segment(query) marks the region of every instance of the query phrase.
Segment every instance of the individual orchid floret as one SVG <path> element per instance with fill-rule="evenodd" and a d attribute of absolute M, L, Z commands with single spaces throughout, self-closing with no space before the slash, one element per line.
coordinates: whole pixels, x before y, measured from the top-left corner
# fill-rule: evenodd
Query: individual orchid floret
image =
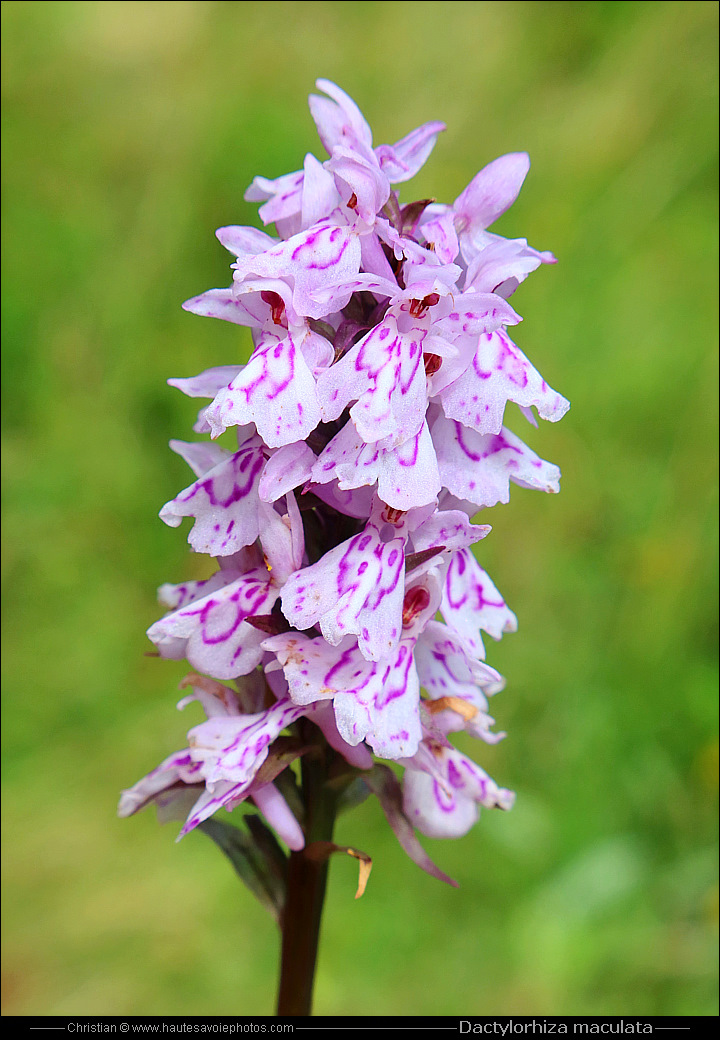
<path fill-rule="evenodd" d="M 239 257 L 234 265 L 234 290 L 237 295 L 249 292 L 275 292 L 283 299 L 290 325 L 301 324 L 302 317 L 321 318 L 327 313 L 322 305 L 315 301 L 313 294 L 324 287 L 353 279 L 360 271 L 361 249 L 358 233 L 347 224 L 324 222 L 303 231 L 259 254 Z M 351 293 L 347 293 L 345 303 L 349 300 Z"/>
<path fill-rule="evenodd" d="M 253 291 L 239 296 L 231 289 L 212 289 L 186 302 L 183 307 L 190 312 L 252 326 L 257 330 L 254 351 L 247 365 L 233 370 L 221 369 L 210 370 L 193 380 L 174 380 L 173 384 L 193 396 L 214 396 L 214 401 L 203 411 L 203 420 L 215 438 L 230 426 L 241 426 L 253 423 L 266 444 L 275 447 L 305 439 L 319 423 L 321 417 L 315 387 L 315 375 L 329 366 L 333 359 L 333 348 L 326 338 L 314 332 L 304 319 L 289 327 L 285 302 L 276 291 Z"/>
<path fill-rule="evenodd" d="M 241 711 L 237 693 L 218 683 L 200 676 L 190 675 L 183 681 L 182 686 L 192 685 L 194 691 L 178 703 L 181 710 L 194 700 L 200 700 L 208 720 L 191 729 L 188 735 L 188 749 L 172 755 L 121 797 L 119 815 L 128 816 L 163 797 L 166 803 L 173 794 L 185 799 L 185 791 L 196 797 L 179 837 L 192 830 L 222 806 L 229 808 L 250 797 L 291 848 L 302 848 L 304 839 L 302 831 L 284 799 L 270 780 L 281 771 L 277 767 L 261 771 L 275 740 L 285 728 L 307 712 L 284 701 L 277 702 L 269 708 L 248 714 Z"/>
<path fill-rule="evenodd" d="M 266 633 L 253 626 L 247 619 L 270 614 L 285 582 L 301 565 L 304 551 L 303 526 L 294 496 L 286 497 L 288 513 L 283 517 L 270 505 L 259 503 L 258 512 L 262 525 L 262 554 L 257 546 L 232 558 L 208 581 L 161 587 L 161 599 L 173 611 L 149 627 L 148 636 L 163 657 L 178 659 L 185 657 L 195 669 L 219 679 L 229 679 L 250 673 L 263 659 L 261 645 Z"/>
<path fill-rule="evenodd" d="M 480 631 L 484 631 L 498 641 L 504 633 L 517 631 L 517 617 L 507 606 L 502 596 L 470 550 L 464 549 L 455 554 L 448 564 L 444 584 L 441 611 L 448 628 L 461 637 L 469 650 L 484 659 L 485 653 Z"/>
<path fill-rule="evenodd" d="M 555 422 L 562 418 L 569 408 L 569 402 L 546 383 L 521 350 L 512 342 L 503 328 L 491 333 L 481 334 L 472 362 L 461 376 L 440 392 L 439 398 L 446 416 L 457 421 L 481 434 L 499 434 L 502 428 L 505 408 L 508 401 L 516 402 L 522 409 L 536 408 L 541 418 Z"/>
<path fill-rule="evenodd" d="M 260 529 L 258 485 L 265 461 L 261 437 L 254 434 L 233 454 L 228 453 L 213 467 L 161 509 L 160 518 L 170 526 L 177 527 L 185 516 L 194 517 L 196 521 L 187 539 L 195 551 L 216 556 L 228 556 L 257 540 Z"/>
<path fill-rule="evenodd" d="M 457 498 L 470 501 L 480 509 L 509 501 L 509 482 L 525 487 L 552 493 L 558 493 L 560 473 L 558 467 L 541 459 L 511 432 L 504 427 L 498 435 L 481 435 L 453 420 L 438 417 L 431 428 L 443 485 Z"/>
<path fill-rule="evenodd" d="M 478 173 L 450 207 L 440 207 L 440 213 L 422 225 L 422 234 L 446 262 L 455 261 L 459 250 L 467 263 L 471 262 L 484 245 L 483 234 L 513 203 L 518 195 L 529 169 L 530 161 L 526 153 L 512 153 L 494 160 Z"/>
<path fill-rule="evenodd" d="M 225 583 L 219 587 L 198 589 L 198 598 L 187 598 L 183 606 L 155 622 L 148 630 L 148 636 L 163 657 L 178 659 L 186 658 L 194 668 L 216 678 L 225 680 L 249 673 L 259 664 L 262 657 L 261 643 L 265 635 L 249 624 L 247 618 L 270 613 L 281 590 L 273 583 L 266 567 L 261 565 L 232 580 L 232 572 L 220 572 Z"/>
<path fill-rule="evenodd" d="M 230 426 L 254 423 L 261 437 L 269 447 L 277 447 L 305 440 L 322 419 L 316 394 L 315 379 L 305 357 L 308 338 L 318 339 L 323 352 L 330 347 L 327 340 L 308 330 L 303 330 L 298 336 L 288 331 L 283 336 L 272 332 L 263 332 L 249 362 L 228 385 L 220 391 L 206 411 L 206 418 L 211 428 L 213 436 L 217 436 Z M 329 349 L 328 364 L 333 353 Z"/>
<path fill-rule="evenodd" d="M 335 648 L 322 637 L 310 638 L 298 633 L 287 633 L 267 639 L 263 647 L 276 654 L 288 682 L 291 701 L 298 704 L 313 704 L 321 700 L 331 700 L 338 732 L 346 743 L 354 747 L 366 741 L 378 757 L 393 759 L 404 758 L 415 753 L 421 736 L 419 706 L 419 687 L 411 646 L 402 641 L 379 662 L 369 661 L 359 651 L 357 641 L 349 635 Z"/>
<path fill-rule="evenodd" d="M 405 537 L 394 532 L 392 537 L 384 538 L 385 525 L 382 520 L 382 505 L 380 501 L 363 531 L 329 551 L 317 562 L 291 576 L 285 585 L 282 594 L 282 610 L 289 623 L 299 630 L 306 630 L 318 623 L 324 638 L 335 647 L 349 634 L 358 636 L 360 651 L 369 660 L 380 660 L 396 647 L 400 638 L 402 611 Z"/>
<path fill-rule="evenodd" d="M 514 793 L 498 786 L 479 766 L 455 749 L 437 745 L 429 740 L 424 754 L 417 756 L 416 763 L 407 762 L 403 781 L 404 811 L 415 827 L 424 835 L 435 838 L 456 838 L 465 835 L 477 821 L 480 807 L 510 809 L 514 803 Z"/>

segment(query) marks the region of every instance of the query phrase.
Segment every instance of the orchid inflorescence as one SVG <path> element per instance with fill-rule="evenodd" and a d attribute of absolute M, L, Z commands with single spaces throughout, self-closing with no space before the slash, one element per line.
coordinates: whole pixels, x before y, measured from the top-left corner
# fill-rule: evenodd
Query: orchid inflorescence
<path fill-rule="evenodd" d="M 207 400 L 193 429 L 211 441 L 170 443 L 197 478 L 161 509 L 160 517 L 172 527 L 191 516 L 190 547 L 216 559 L 218 568 L 209 579 L 161 586 L 159 599 L 169 612 L 148 629 L 161 657 L 187 660 L 195 671 L 183 683 L 191 691 L 179 706 L 198 699 L 208 718 L 188 732 L 188 744 L 121 796 L 120 815 L 127 816 L 153 801 L 162 809 L 191 805 L 180 834 L 187 834 L 218 811 L 250 800 L 291 851 L 303 848 L 306 838 L 293 761 L 331 748 L 330 783 L 376 795 L 403 847 L 424 870 L 449 880 L 429 859 L 415 836 L 458 837 L 470 830 L 482 807 L 509 809 L 515 797 L 451 744 L 451 734 L 462 731 L 490 745 L 500 740 L 487 700 L 505 681 L 486 661 L 482 632 L 497 640 L 518 622 L 470 548 L 491 531 L 470 518 L 509 498 L 509 484 L 557 493 L 560 470 L 539 457 L 503 424 L 506 403 L 514 402 L 528 421 L 560 419 L 570 406 L 543 379 L 506 331 L 521 320 L 507 300 L 527 275 L 555 257 L 486 230 L 516 199 L 530 164 L 525 153 L 504 155 L 481 170 L 450 206 L 427 199 L 401 204 L 395 185 L 408 181 L 426 161 L 444 124 L 428 122 L 395 144 L 373 148 L 370 128 L 354 102 L 332 82 L 320 79 L 309 106 L 329 160 L 307 155 L 302 170 L 271 180 L 257 176 L 246 193 L 276 237 L 249 226 L 222 227 L 216 236 L 235 257 L 232 286 L 208 291 L 184 303 L 185 310 L 250 327 L 255 347 L 247 365 L 229 364 L 168 382 L 191 397 Z M 237 451 L 213 441 L 231 427 L 237 431 Z M 399 775 L 377 758 L 401 766 Z"/>

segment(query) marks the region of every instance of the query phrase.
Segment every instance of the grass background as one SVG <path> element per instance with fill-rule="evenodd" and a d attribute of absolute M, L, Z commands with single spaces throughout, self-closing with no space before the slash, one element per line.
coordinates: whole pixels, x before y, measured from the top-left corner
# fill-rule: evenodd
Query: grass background
<path fill-rule="evenodd" d="M 248 344 L 237 327 L 187 316 L 179 303 L 210 286 L 229 284 L 228 257 L 212 234 L 223 223 L 256 223 L 256 209 L 241 198 L 254 173 L 275 176 L 299 167 L 306 150 L 323 157 L 305 102 L 317 75 L 334 79 L 359 102 L 380 142 L 393 141 L 426 120 L 441 118 L 449 125 L 426 167 L 402 196 L 453 199 L 482 165 L 507 150 L 529 150 L 534 164 L 518 203 L 495 227 L 558 254 L 559 266 L 537 272 L 512 299 L 525 318 L 517 341 L 573 406 L 560 426 L 516 430 L 564 471 L 560 498 L 517 489 L 509 506 L 495 508 L 481 557 L 520 618 L 520 633 L 490 648 L 489 658 L 509 679 L 493 710 L 509 739 L 477 756 L 499 782 L 518 789 L 518 804 L 510 815 L 487 813 L 466 839 L 426 846 L 462 887 L 450 891 L 406 861 L 374 803 L 342 818 L 338 839 L 370 851 L 375 865 L 366 896 L 354 903 L 355 865 L 334 863 L 317 984 L 317 1014 L 715 1014 L 716 845 L 715 599 L 716 4 L 706 2 L 454 3 L 5 2 L 3 6 L 4 264 L 4 1013 L 21 1015 L 262 1014 L 272 1010 L 278 945 L 273 925 L 201 834 L 175 845 L 173 827 L 158 828 L 153 812 L 116 822 L 117 793 L 182 744 L 190 720 L 173 712 L 182 665 L 145 658 L 145 629 L 158 615 L 155 586 L 201 573 L 182 536 L 155 519 L 158 508 L 188 482 L 183 463 L 165 448 L 170 437 L 186 437 L 195 408 L 163 380 L 243 358 Z"/>

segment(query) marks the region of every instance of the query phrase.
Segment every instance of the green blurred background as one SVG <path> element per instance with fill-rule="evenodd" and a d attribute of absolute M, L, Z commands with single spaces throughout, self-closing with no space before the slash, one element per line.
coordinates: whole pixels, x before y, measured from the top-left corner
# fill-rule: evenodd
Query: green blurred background
<path fill-rule="evenodd" d="M 189 481 L 184 464 L 165 447 L 169 437 L 187 438 L 196 407 L 163 381 L 244 358 L 248 344 L 241 329 L 185 314 L 179 303 L 210 286 L 229 284 L 229 257 L 212 235 L 220 224 L 258 222 L 242 195 L 253 174 L 274 176 L 299 168 L 306 150 L 324 157 L 305 103 L 318 75 L 334 79 L 359 102 L 379 142 L 392 142 L 427 119 L 444 119 L 449 129 L 404 198 L 453 199 L 482 165 L 508 150 L 529 150 L 534 164 L 519 201 L 495 229 L 557 253 L 559 265 L 536 273 L 512 300 L 525 319 L 517 341 L 573 406 L 561 425 L 515 429 L 564 471 L 560 498 L 516 489 L 510 506 L 495 508 L 481 557 L 520 618 L 520 633 L 490 647 L 489 658 L 509 679 L 492 708 L 508 740 L 474 752 L 496 780 L 519 791 L 512 814 L 490 814 L 463 840 L 425 845 L 462 887 L 453 891 L 421 873 L 400 851 L 375 802 L 341 818 L 338 840 L 369 851 L 375 866 L 365 898 L 354 902 L 356 864 L 334 862 L 317 983 L 317 1014 L 715 1014 L 716 845 L 715 584 L 716 4 L 707 2 L 451 3 L 5 2 L 3 6 L 4 178 L 4 410 L 5 449 L 4 1008 L 5 1014 L 264 1014 L 273 1008 L 278 941 L 273 925 L 204 836 L 194 834 L 176 846 L 174 824 L 160 829 L 152 811 L 121 823 L 114 818 L 117 794 L 182 743 L 191 719 L 173 711 L 183 665 L 146 658 L 145 629 L 158 615 L 155 586 L 205 572 L 184 539 L 155 518 L 159 507 Z"/>

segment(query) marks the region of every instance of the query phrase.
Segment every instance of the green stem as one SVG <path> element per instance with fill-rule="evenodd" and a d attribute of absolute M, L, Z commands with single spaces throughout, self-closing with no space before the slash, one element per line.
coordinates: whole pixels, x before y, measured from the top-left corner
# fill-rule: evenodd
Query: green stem
<path fill-rule="evenodd" d="M 323 754 L 307 754 L 302 761 L 302 790 L 306 816 L 305 828 L 306 846 L 303 850 L 291 853 L 288 866 L 287 895 L 283 917 L 280 980 L 277 1011 L 278 1016 L 310 1016 L 313 988 L 322 914 L 329 864 L 327 859 L 319 861 L 308 854 L 308 846 L 317 841 L 331 841 L 336 811 L 336 794 L 327 786 L 328 773 L 332 751 L 327 745 Z"/>

